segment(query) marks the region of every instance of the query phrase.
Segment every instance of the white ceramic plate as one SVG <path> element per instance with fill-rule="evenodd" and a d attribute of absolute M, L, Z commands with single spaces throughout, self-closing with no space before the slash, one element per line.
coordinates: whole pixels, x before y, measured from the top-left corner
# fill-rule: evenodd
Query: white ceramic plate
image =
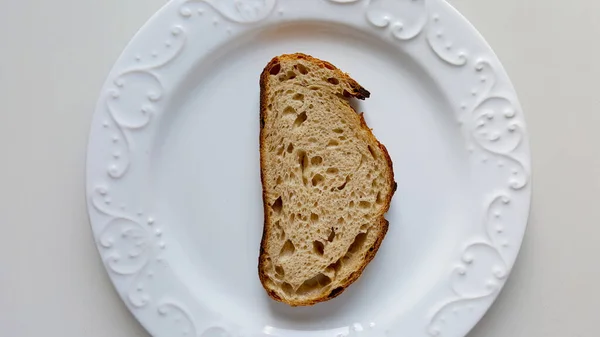
<path fill-rule="evenodd" d="M 87 190 L 90 218 L 100 253 L 118 293 L 143 326 L 155 337 L 186 336 L 218 337 L 291 336 L 464 336 L 478 321 L 497 296 L 515 261 L 526 226 L 531 192 L 529 150 L 523 115 L 513 88 L 496 56 L 475 29 L 448 4 L 440 0 L 174 0 L 161 9 L 131 41 L 108 77 L 95 112 L 88 151 Z M 358 103 L 378 139 L 388 147 L 399 187 L 389 212 L 390 229 L 379 252 L 360 279 L 338 298 L 312 307 L 294 308 L 269 300 L 257 277 L 257 260 L 263 220 L 259 160 L 259 74 L 272 56 L 300 51 L 328 61 L 346 71 L 373 94 L 368 100 Z"/>

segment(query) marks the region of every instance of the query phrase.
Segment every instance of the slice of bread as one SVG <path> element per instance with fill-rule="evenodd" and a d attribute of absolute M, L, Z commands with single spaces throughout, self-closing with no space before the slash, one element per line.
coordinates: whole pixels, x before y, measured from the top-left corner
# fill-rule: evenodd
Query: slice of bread
<path fill-rule="evenodd" d="M 348 102 L 351 97 L 366 99 L 370 94 L 355 81 L 331 64 L 304 54 L 291 54 L 273 58 L 264 69 L 260 79 L 260 156 L 265 220 L 259 259 L 259 276 L 263 286 L 273 299 L 295 306 L 310 305 L 336 297 L 360 276 L 365 267 L 374 257 L 388 229 L 388 222 L 384 217 L 396 188 L 391 160 L 385 147 L 379 143 L 366 124 L 362 114 L 357 114 Z"/>

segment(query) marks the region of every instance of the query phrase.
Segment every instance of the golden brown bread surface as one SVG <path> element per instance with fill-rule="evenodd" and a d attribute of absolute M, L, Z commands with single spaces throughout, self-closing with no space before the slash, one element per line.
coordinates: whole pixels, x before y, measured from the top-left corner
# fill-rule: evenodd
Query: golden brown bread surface
<path fill-rule="evenodd" d="M 267 65 L 260 77 L 260 156 L 265 220 L 259 259 L 259 276 L 264 288 L 273 299 L 295 306 L 310 305 L 336 297 L 360 276 L 365 267 L 374 257 L 388 229 L 388 222 L 384 217 L 396 188 L 391 160 L 385 147 L 379 143 L 366 124 L 362 115 L 355 112 L 348 100 L 353 97 L 361 99 L 368 98 L 370 94 L 355 81 L 329 63 L 300 53 L 275 57 Z"/>

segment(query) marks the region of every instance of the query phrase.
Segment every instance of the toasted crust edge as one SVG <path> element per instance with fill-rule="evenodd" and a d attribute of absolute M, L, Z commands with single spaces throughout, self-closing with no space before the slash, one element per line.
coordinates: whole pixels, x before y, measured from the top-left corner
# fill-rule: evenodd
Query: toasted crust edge
<path fill-rule="evenodd" d="M 294 54 L 286 54 L 274 57 L 265 67 L 260 77 L 260 131 L 259 136 L 261 179 L 264 217 L 263 230 L 260 246 L 258 270 L 259 278 L 263 287 L 271 298 L 277 301 L 293 306 L 309 306 L 332 299 L 340 295 L 353 283 L 360 277 L 368 264 L 372 261 L 380 247 L 389 227 L 389 222 L 384 218 L 384 214 L 389 210 L 392 198 L 397 188 L 397 184 L 395 181 L 392 161 L 386 147 L 378 141 L 367 124 L 362 113 L 359 114 L 361 125 L 368 133 L 369 137 L 377 144 L 384 154 L 390 171 L 391 192 L 385 203 L 384 210 L 379 218 L 380 234 L 374 243 L 365 255 L 363 264 L 354 272 L 353 272 L 345 283 L 338 287 L 333 289 L 330 293 L 314 299 L 305 301 L 288 301 L 278 296 L 277 293 L 267 287 L 266 282 L 266 273 L 264 270 L 264 266 L 266 259 L 266 242 L 269 232 L 268 225 L 269 217 L 266 200 L 266 194 L 263 170 L 265 166 L 264 131 L 264 123 L 267 105 L 267 83 L 271 67 L 282 60 L 290 60 L 303 59 L 315 63 L 322 67 L 326 67 L 338 73 L 338 77 L 346 79 L 351 85 L 354 91 L 349 93 L 351 97 L 364 100 L 366 98 L 370 97 L 370 93 L 347 74 L 343 72 L 330 63 L 302 53 L 296 53 Z"/>

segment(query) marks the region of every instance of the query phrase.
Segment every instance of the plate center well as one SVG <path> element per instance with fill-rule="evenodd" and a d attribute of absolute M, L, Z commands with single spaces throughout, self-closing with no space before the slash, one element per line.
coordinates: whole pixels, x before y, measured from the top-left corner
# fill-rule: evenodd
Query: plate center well
<path fill-rule="evenodd" d="M 207 58 L 197 62 L 180 82 L 162 117 L 153 151 L 152 176 L 155 203 L 161 215 L 170 225 L 164 230 L 179 243 L 178 256 L 168 261 L 199 301 L 226 316 L 239 317 L 255 324 L 301 330 L 331 329 L 357 322 L 368 323 L 391 311 L 400 315 L 416 303 L 448 272 L 450 255 L 467 227 L 469 198 L 468 166 L 463 139 L 450 107 L 434 80 L 408 55 L 374 37 L 346 27 L 313 22 L 267 28 L 248 33 L 223 45 Z M 268 299 L 256 274 L 263 221 L 259 158 L 259 76 L 263 68 L 274 55 L 302 52 L 331 62 L 349 74 L 372 93 L 371 98 L 356 104 L 376 136 L 388 149 L 393 160 L 398 189 L 386 218 L 390 221 L 390 228 L 378 254 L 359 280 L 337 299 L 308 308 L 291 308 Z"/>

